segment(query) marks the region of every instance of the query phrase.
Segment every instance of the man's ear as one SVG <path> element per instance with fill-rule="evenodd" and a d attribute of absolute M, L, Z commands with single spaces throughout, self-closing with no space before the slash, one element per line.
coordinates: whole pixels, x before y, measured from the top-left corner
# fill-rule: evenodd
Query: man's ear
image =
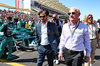
<path fill-rule="evenodd" d="M 79 13 L 79 17 L 81 14 L 82 13 Z"/>

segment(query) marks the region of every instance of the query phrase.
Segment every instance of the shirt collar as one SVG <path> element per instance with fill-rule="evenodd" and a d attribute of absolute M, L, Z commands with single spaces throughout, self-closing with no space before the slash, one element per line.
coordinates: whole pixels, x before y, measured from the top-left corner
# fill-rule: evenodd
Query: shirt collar
<path fill-rule="evenodd" d="M 41 25 L 44 26 L 46 27 L 48 22 L 48 20 L 45 25 Z"/>
<path fill-rule="evenodd" d="M 75 24 L 76 25 L 72 27 L 76 27 L 78 25 L 79 21 Z M 69 26 L 72 26 L 70 22 Z"/>

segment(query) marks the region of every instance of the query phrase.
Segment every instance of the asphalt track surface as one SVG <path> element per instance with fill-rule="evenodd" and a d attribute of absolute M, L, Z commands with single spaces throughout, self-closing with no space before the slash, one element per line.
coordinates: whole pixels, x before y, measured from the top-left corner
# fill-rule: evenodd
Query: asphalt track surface
<path fill-rule="evenodd" d="M 37 62 L 37 51 L 33 51 L 31 50 L 23 51 L 19 50 L 14 52 L 13 51 L 11 58 L 11 62 L 7 62 L 6 60 L 2 59 L 0 59 L 1 63 L 0 61 L 0 66 L 36 66 Z M 98 47 L 96 50 L 96 53 L 94 61 L 94 66 L 100 66 L 100 50 Z M 61 63 L 57 65 L 54 63 L 54 66 L 66 66 L 63 58 L 63 61 L 59 62 Z M 44 62 L 43 65 L 44 66 L 48 66 L 47 59 L 46 57 Z M 83 65 L 84 65 L 84 64 L 83 63 Z"/>

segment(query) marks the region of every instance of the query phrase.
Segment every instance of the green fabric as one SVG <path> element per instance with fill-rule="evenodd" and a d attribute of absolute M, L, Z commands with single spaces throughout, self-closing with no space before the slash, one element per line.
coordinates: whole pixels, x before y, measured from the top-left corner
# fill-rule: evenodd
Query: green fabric
<path fill-rule="evenodd" d="M 17 27 L 20 28 L 21 24 L 19 20 L 17 23 Z"/>
<path fill-rule="evenodd" d="M 9 49 L 8 54 L 7 60 L 10 59 L 12 51 L 12 49 L 13 41 L 10 41 L 14 39 L 12 37 L 8 37 L 4 39 L 0 46 L 0 59 L 1 57 L 5 47 L 8 45 L 8 51 Z"/>
<path fill-rule="evenodd" d="M 4 24 L 0 27 L 0 31 L 4 32 L 5 37 L 6 36 L 4 40 L 2 42 L 0 46 L 0 58 L 1 58 L 3 51 L 6 46 L 7 44 L 8 46 L 8 50 L 9 48 L 7 60 L 11 57 L 12 49 L 13 41 L 13 37 L 7 37 L 7 36 L 12 35 L 12 33 L 14 29 L 14 23 L 13 22 L 9 22 Z"/>
<path fill-rule="evenodd" d="M 25 21 L 21 21 L 21 27 L 25 28 L 26 21 L 25 23 Z"/>
<path fill-rule="evenodd" d="M 2 26 L 3 22 L 4 21 L 0 20 L 0 26 Z"/>
<path fill-rule="evenodd" d="M 7 25 L 7 30 L 6 35 L 12 35 L 12 33 L 14 29 L 14 23 L 13 22 L 9 22 Z"/>

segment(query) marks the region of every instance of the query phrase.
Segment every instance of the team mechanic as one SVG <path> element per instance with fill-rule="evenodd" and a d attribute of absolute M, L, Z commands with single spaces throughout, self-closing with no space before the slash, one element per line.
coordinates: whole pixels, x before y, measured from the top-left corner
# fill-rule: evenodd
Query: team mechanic
<path fill-rule="evenodd" d="M 14 29 L 14 22 L 12 22 L 12 18 L 11 17 L 7 17 L 7 23 L 5 23 L 0 27 L 0 31 L 5 33 L 4 34 L 5 37 L 0 46 L 0 59 L 1 57 L 3 52 L 6 45 L 8 44 L 8 52 L 7 61 L 10 61 L 10 57 L 12 52 L 13 38 L 12 33 Z"/>

